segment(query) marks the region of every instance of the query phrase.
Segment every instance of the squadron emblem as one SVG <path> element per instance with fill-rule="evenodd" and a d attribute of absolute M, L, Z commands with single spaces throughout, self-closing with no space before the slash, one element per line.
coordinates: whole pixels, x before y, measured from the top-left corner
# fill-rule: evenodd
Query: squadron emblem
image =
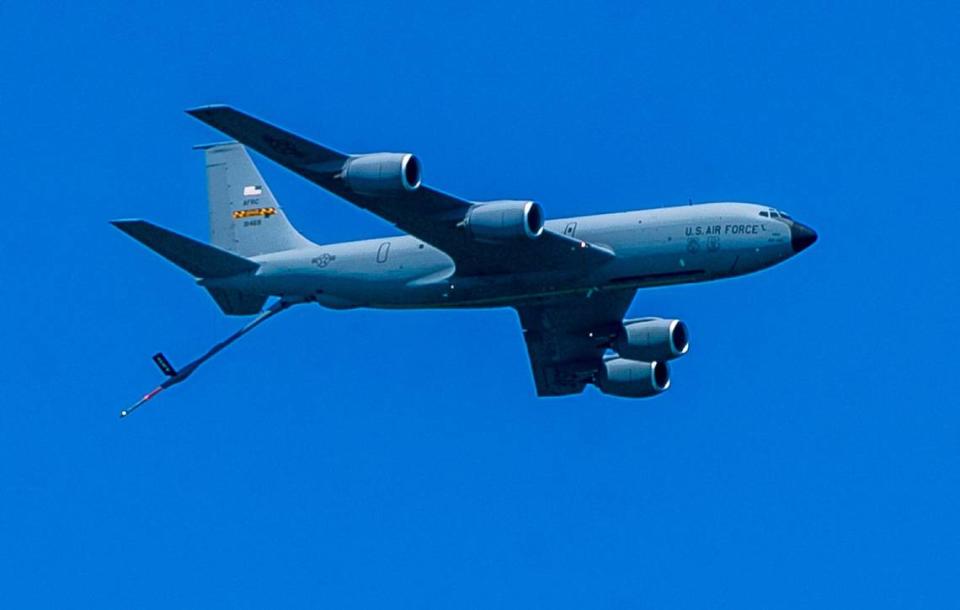
<path fill-rule="evenodd" d="M 336 259 L 336 256 L 328 253 L 323 253 L 322 255 L 312 258 L 311 262 L 319 268 L 323 268 L 329 265 L 332 261 Z"/>

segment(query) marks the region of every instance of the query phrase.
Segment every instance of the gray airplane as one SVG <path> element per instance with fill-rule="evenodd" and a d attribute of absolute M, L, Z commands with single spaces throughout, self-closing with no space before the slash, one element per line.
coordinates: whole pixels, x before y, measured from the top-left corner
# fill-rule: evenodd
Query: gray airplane
<path fill-rule="evenodd" d="M 164 389 L 184 380 L 200 365 L 261 322 L 292 305 L 312 302 L 328 308 L 460 308 L 511 307 L 518 311 L 538 396 L 579 394 L 590 383 L 606 394 L 629 397 L 650 397 L 670 388 L 668 362 L 689 350 L 688 329 L 681 320 L 655 318 L 623 319 L 638 288 L 705 281 L 747 274 L 781 262 L 810 246 L 818 237 L 813 230 L 773 207 L 748 203 L 712 203 L 547 220 L 539 203 L 524 200 L 468 201 L 422 184 L 420 159 L 410 153 L 343 154 L 226 106 L 205 106 L 186 112 L 237 141 L 203 146 L 206 162 L 211 244 L 206 244 L 141 220 L 117 220 L 112 224 L 194 276 L 227 315 L 259 315 L 236 333 L 178 371 L 159 353 L 153 358 L 168 379 L 120 415 L 125 416 Z M 314 244 L 294 229 L 246 152 L 244 145 L 302 176 L 326 190 L 394 224 L 407 235 L 327 245 Z M 279 299 L 263 310 L 270 296 Z"/>

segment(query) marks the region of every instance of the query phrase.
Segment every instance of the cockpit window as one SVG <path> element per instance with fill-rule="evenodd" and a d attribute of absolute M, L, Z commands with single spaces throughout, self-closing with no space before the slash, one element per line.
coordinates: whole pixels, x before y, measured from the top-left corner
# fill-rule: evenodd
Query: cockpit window
<path fill-rule="evenodd" d="M 791 216 L 785 212 L 771 208 L 767 209 L 769 210 L 760 211 L 759 214 L 761 217 L 778 219 L 783 218 L 783 219 L 792 220 Z"/>

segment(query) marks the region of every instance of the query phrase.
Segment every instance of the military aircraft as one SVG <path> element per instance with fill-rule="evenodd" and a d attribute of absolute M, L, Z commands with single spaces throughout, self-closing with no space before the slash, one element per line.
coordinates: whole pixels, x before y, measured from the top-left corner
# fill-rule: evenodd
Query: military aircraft
<path fill-rule="evenodd" d="M 195 147 L 205 152 L 211 243 L 206 244 L 142 220 L 116 220 L 113 225 L 191 274 L 227 315 L 257 315 L 250 323 L 178 371 L 159 352 L 153 358 L 168 379 L 120 414 L 122 418 L 165 389 L 185 380 L 204 362 L 268 318 L 293 305 L 313 302 L 328 308 L 464 308 L 511 307 L 518 311 L 538 396 L 577 395 L 590 383 L 606 394 L 628 397 L 652 397 L 670 388 L 669 362 L 690 350 L 688 328 L 681 320 L 656 318 L 623 319 L 638 288 L 722 279 L 754 272 L 790 258 L 817 241 L 816 232 L 775 207 L 750 203 L 722 202 L 548 220 L 540 203 L 526 200 L 469 201 L 423 184 L 420 159 L 411 153 L 345 154 L 321 145 L 232 108 L 215 104 L 186 112 L 236 141 Z M 383 218 L 407 234 L 400 236 L 324 245 L 311 242 L 292 226 L 244 147 L 252 149 L 345 200 Z M 270 297 L 278 297 L 270 307 L 262 309 Z"/>

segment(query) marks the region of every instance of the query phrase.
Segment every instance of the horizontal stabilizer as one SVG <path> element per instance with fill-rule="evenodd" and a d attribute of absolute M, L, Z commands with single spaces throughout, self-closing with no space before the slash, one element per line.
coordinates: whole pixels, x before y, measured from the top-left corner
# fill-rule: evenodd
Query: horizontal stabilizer
<path fill-rule="evenodd" d="M 255 271 L 260 267 L 257 263 L 219 248 L 173 232 L 143 220 L 117 220 L 110 223 L 197 278 L 221 278 Z"/>
<path fill-rule="evenodd" d="M 228 315 L 250 315 L 259 313 L 267 299 L 266 296 L 241 292 L 242 291 L 232 289 L 213 287 L 207 287 L 207 290 L 224 313 Z"/>

